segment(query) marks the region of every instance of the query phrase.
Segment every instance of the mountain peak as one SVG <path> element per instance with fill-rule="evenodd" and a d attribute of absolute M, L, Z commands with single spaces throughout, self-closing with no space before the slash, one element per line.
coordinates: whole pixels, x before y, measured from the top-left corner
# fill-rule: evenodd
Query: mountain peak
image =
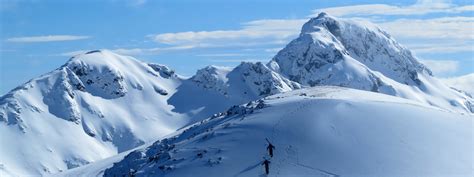
<path fill-rule="evenodd" d="M 301 35 L 305 35 L 304 34 L 313 32 L 321 30 L 319 28 L 319 27 L 323 27 L 329 31 L 334 35 L 336 35 L 339 31 L 340 26 L 339 28 L 338 20 L 337 18 L 330 15 L 325 12 L 320 12 L 317 17 L 312 18 L 307 22 L 303 25 L 300 36 Z"/>
<path fill-rule="evenodd" d="M 280 71 L 290 77 L 297 80 L 308 79 L 313 83 L 317 83 L 320 81 L 314 81 L 313 75 L 321 75 L 320 73 L 326 71 L 329 65 L 333 65 L 340 61 L 355 60 L 365 66 L 370 70 L 379 72 L 391 79 L 403 84 L 412 85 L 417 85 L 422 84 L 418 78 L 418 74 L 425 74 L 431 76 L 431 71 L 422 64 L 412 55 L 411 51 L 407 49 L 400 44 L 386 32 L 375 25 L 370 23 L 352 21 L 333 17 L 326 13 L 322 12 L 318 16 L 311 19 L 303 25 L 300 36 L 289 44 L 272 59 L 279 64 Z"/>
<path fill-rule="evenodd" d="M 320 12 L 316 18 L 321 18 L 329 16 L 326 12 Z"/>
<path fill-rule="evenodd" d="M 79 54 L 78 54 L 70 58 L 70 60 L 65 64 L 67 65 L 75 63 L 86 63 L 92 65 L 103 65 L 101 66 L 107 65 L 114 66 L 119 62 L 125 62 L 126 60 L 131 58 L 132 57 L 128 57 L 122 56 L 109 50 L 92 50 Z"/>

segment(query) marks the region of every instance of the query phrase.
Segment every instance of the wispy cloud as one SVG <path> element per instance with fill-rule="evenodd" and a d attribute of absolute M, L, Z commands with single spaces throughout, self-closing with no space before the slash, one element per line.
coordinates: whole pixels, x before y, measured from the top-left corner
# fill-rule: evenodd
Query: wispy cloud
<path fill-rule="evenodd" d="M 218 63 L 233 63 L 250 62 L 268 62 L 268 58 L 267 60 L 263 59 L 249 59 L 245 58 L 243 59 L 210 59 L 207 61 Z"/>
<path fill-rule="evenodd" d="M 215 53 L 213 54 L 199 54 L 195 56 L 204 57 L 227 57 L 240 56 L 244 56 L 248 54 L 240 53 Z"/>
<path fill-rule="evenodd" d="M 420 60 L 420 61 L 433 71 L 435 75 L 444 75 L 453 73 L 457 71 L 459 67 L 459 62 L 455 60 Z"/>
<path fill-rule="evenodd" d="M 466 52 L 470 52 L 474 51 L 474 43 L 470 42 L 471 43 L 461 42 L 455 42 L 457 41 L 452 42 L 448 42 L 442 41 L 444 42 L 436 42 L 416 43 L 412 43 L 407 45 L 408 48 L 414 51 L 418 54 L 429 53 L 451 53 Z"/>
<path fill-rule="evenodd" d="M 183 45 L 179 46 L 166 47 L 148 48 L 124 48 L 112 49 L 111 51 L 124 55 L 152 55 L 157 54 L 163 52 L 170 51 L 174 51 L 190 49 L 196 48 L 196 46 L 190 45 Z"/>
<path fill-rule="evenodd" d="M 178 50 L 184 50 L 188 49 L 195 48 L 195 46 L 176 46 L 176 47 L 148 48 L 125 48 L 109 49 L 107 49 L 111 51 L 122 55 L 153 55 L 158 54 L 162 52 Z M 69 57 L 74 56 L 80 54 L 86 53 L 87 51 L 91 51 L 92 49 L 90 50 L 81 50 L 66 52 L 58 54 L 60 56 L 65 56 Z"/>
<path fill-rule="evenodd" d="M 19 37 L 15 37 L 6 39 L 7 42 L 25 43 L 42 42 L 48 42 L 67 41 L 80 40 L 90 38 L 90 36 L 84 36 L 64 35 L 48 35 L 46 36 L 37 36 Z"/>
<path fill-rule="evenodd" d="M 462 6 L 458 6 L 442 0 L 418 0 L 415 4 L 407 6 L 399 6 L 384 4 L 368 4 L 360 5 L 344 6 L 334 7 L 319 9 L 314 10 L 311 16 L 315 16 L 321 12 L 326 12 L 335 16 L 343 17 L 348 16 L 354 16 L 385 15 L 423 15 L 433 13 L 459 13 L 471 11 L 474 11 L 474 5 Z"/>
<path fill-rule="evenodd" d="M 272 48 L 264 49 L 265 52 L 274 53 L 275 53 L 281 50 L 283 48 L 279 47 L 281 48 Z"/>
<path fill-rule="evenodd" d="M 397 37 L 408 38 L 424 38 L 447 39 L 474 39 L 474 32 L 472 31 L 474 26 L 474 17 L 467 17 L 459 16 L 457 17 L 448 17 L 425 19 L 398 19 L 396 20 L 378 23 L 381 27 L 388 31 L 393 35 Z"/>
<path fill-rule="evenodd" d="M 259 20 L 243 23 L 241 29 L 233 30 L 198 31 L 193 31 L 173 33 L 166 33 L 153 35 L 149 36 L 155 41 L 163 44 L 174 45 L 193 44 L 208 47 L 227 45 L 235 45 L 235 43 L 246 43 L 250 44 L 255 43 L 263 43 L 267 44 L 271 43 L 276 44 L 280 44 L 286 42 L 297 34 L 301 26 L 306 20 L 296 19 L 292 20 L 278 19 L 267 19 L 263 20 Z"/>
<path fill-rule="evenodd" d="M 88 51 L 92 51 L 90 50 L 76 50 L 78 51 L 74 51 L 66 52 L 62 53 L 53 55 L 54 56 L 63 56 L 70 57 L 81 54 L 86 53 Z"/>
<path fill-rule="evenodd" d="M 472 74 L 469 74 L 457 77 L 454 77 L 442 79 L 446 84 L 458 89 L 460 89 L 467 92 L 473 96 L 474 96 L 474 86 L 473 88 L 474 82 L 474 73 L 470 73 Z"/>

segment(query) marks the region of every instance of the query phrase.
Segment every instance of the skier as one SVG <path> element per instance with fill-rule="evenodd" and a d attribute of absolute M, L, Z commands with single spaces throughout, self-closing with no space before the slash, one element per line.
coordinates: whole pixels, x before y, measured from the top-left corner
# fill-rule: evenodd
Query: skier
<path fill-rule="evenodd" d="M 273 151 L 275 148 L 276 147 L 272 144 L 270 142 L 267 138 L 266 140 L 268 143 L 267 149 L 270 156 L 271 157 L 273 157 Z"/>
<path fill-rule="evenodd" d="M 269 173 L 269 167 L 270 161 L 266 159 L 265 159 L 262 164 L 263 166 L 264 164 L 266 174 L 268 175 Z"/>

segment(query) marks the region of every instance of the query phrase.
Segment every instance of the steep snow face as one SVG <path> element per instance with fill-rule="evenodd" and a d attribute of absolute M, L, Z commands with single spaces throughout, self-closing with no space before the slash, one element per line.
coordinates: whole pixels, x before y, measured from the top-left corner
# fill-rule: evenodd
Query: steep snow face
<path fill-rule="evenodd" d="M 114 155 L 170 133 L 185 124 L 185 117 L 172 111 L 173 106 L 167 104 L 167 100 L 181 82 L 170 70 L 162 66 L 143 63 L 132 58 L 118 55 L 105 50 L 85 53 L 74 57 L 63 66 L 52 72 L 30 81 L 5 95 L 0 98 L 0 164 L 0 175 L 20 176 L 56 173 Z"/>
<path fill-rule="evenodd" d="M 438 108 L 403 99 L 382 94 L 339 87 L 315 87 L 275 95 L 243 105 L 232 107 L 227 111 L 184 128 L 178 132 L 149 146 L 98 164 L 91 164 L 69 172 L 58 174 L 58 176 L 121 176 L 125 175 L 144 176 L 257 176 L 264 174 L 263 159 L 270 159 L 270 176 L 470 176 L 474 175 L 472 167 L 473 161 L 472 132 L 473 116 L 450 113 Z M 268 154 L 266 138 L 276 147 L 272 158 Z"/>
<path fill-rule="evenodd" d="M 388 94 L 405 98 L 440 107 L 456 112 L 472 113 L 473 99 L 446 86 L 433 77 L 430 70 L 416 60 L 409 50 L 403 47 L 384 31 L 374 25 L 337 19 L 321 12 L 318 17 L 310 19 L 302 28 L 300 36 L 292 41 L 273 58 L 268 64 L 271 69 L 304 86 L 329 85 L 340 86 Z"/>

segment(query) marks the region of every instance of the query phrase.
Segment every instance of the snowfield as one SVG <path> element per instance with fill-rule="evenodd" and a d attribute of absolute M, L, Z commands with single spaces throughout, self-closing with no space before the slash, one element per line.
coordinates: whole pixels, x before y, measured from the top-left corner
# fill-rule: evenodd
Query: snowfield
<path fill-rule="evenodd" d="M 75 169 L 56 176 L 120 176 L 124 175 L 147 176 L 217 176 L 265 176 L 261 163 L 265 157 L 271 160 L 269 176 L 474 176 L 473 135 L 473 116 L 456 114 L 407 100 L 376 93 L 338 87 L 314 87 L 275 95 L 240 106 L 184 128 L 177 134 L 171 135 L 144 148 L 139 148 L 131 153 Z M 268 157 L 266 149 L 266 137 L 276 146 L 273 158 Z"/>

